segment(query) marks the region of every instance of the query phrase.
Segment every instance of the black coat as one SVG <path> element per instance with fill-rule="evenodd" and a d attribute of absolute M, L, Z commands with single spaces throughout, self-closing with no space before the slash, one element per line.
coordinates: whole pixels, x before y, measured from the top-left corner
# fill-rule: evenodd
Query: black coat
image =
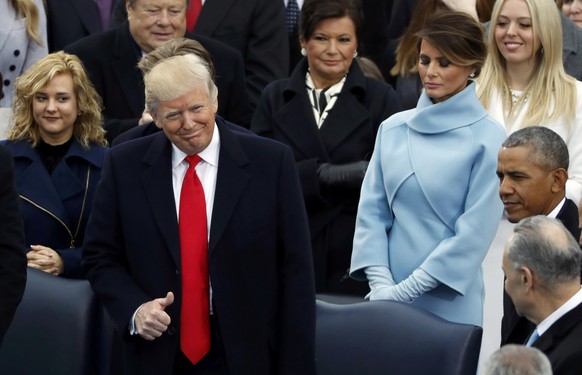
<path fill-rule="evenodd" d="M 95 0 L 45 0 L 46 7 L 47 27 L 48 44 L 49 52 L 53 52 L 61 50 L 67 46 L 87 36 L 104 31 L 101 22 L 99 11 Z M 112 0 L 112 9 L 119 0 Z M 118 2 L 125 4 L 125 1 Z"/>
<path fill-rule="evenodd" d="M 208 261 L 212 290 L 213 308 L 230 373 L 243 375 L 296 374 L 314 375 L 315 371 L 315 300 L 309 238 L 297 175 L 290 150 L 283 145 L 239 130 L 237 126 L 216 118 L 220 135 L 220 149 L 208 245 Z M 173 193 L 171 143 L 164 134 L 159 133 L 112 148 L 106 160 L 86 236 L 84 264 L 93 289 L 107 309 L 117 329 L 124 338 L 122 345 L 127 363 L 135 374 L 171 374 L 179 349 L 181 292 L 179 231 Z M 135 310 L 143 303 L 165 294 L 173 290 L 176 300 L 164 310 L 171 316 L 171 324 L 166 332 L 154 341 L 148 341 L 138 336 L 129 336 L 129 323 Z"/>
<path fill-rule="evenodd" d="M 503 308 L 504 312 L 502 320 L 501 331 L 501 345 L 511 344 L 524 344 L 536 326 L 524 317 L 520 317 L 517 313 L 514 305 L 508 294 L 504 290 Z M 571 199 L 566 199 L 565 204 L 556 216 L 574 237 L 575 239 L 579 239 L 580 233 L 578 211 L 576 204 Z"/>
<path fill-rule="evenodd" d="M 372 153 L 377 131 L 382 121 L 400 110 L 400 102 L 391 86 L 383 82 L 365 77 L 357 64 L 352 63 L 341 93 L 321 128 L 317 127 L 305 86 L 305 76 L 307 69 L 307 60 L 303 59 L 289 78 L 275 82 L 266 87 L 251 123 L 251 130 L 258 134 L 281 141 L 292 148 L 299 171 L 303 194 L 308 214 L 315 259 L 317 292 L 346 292 L 362 294 L 367 290 L 367 285 L 350 280 L 340 281 L 350 265 L 351 251 L 359 193 L 359 189 L 341 189 L 322 191 L 316 174 L 319 163 L 331 163 L 340 164 L 368 160 Z"/>
<path fill-rule="evenodd" d="M 104 106 L 105 128 L 107 132 L 107 140 L 111 143 L 116 136 L 137 125 L 145 106 L 144 86 L 141 72 L 137 68 L 139 49 L 129 33 L 129 26 L 126 22 L 117 28 L 87 37 L 67 47 L 64 51 L 77 55 L 83 63 L 98 93 L 102 97 Z M 239 53 L 226 45 L 206 37 L 187 33 L 186 37 L 197 40 L 210 54 L 216 68 L 216 83 L 219 91 L 218 113 L 226 119 L 243 126 L 250 123 L 251 114 L 245 89 L 243 61 Z"/>
<path fill-rule="evenodd" d="M 16 190 L 12 156 L 4 146 L 0 146 L 0 265 L 0 347 L 4 336 L 11 322 L 17 307 L 20 302 L 24 292 L 26 280 L 26 262 L 23 225 L 18 195 Z"/>
<path fill-rule="evenodd" d="M 243 55 L 247 86 L 247 91 L 250 96 L 251 107 L 254 109 L 265 86 L 271 82 L 288 76 L 289 70 L 289 51 L 284 2 L 280 0 L 213 0 L 205 2 L 195 26 L 194 32 L 199 35 L 203 35 L 222 42 L 238 50 Z M 227 118 L 230 121 L 237 122 Z"/>
<path fill-rule="evenodd" d="M 535 341 L 532 346 L 539 349 L 547 355 L 550 361 L 554 375 L 578 375 L 582 373 L 582 304 L 580 304 L 556 321 L 551 327 Z"/>

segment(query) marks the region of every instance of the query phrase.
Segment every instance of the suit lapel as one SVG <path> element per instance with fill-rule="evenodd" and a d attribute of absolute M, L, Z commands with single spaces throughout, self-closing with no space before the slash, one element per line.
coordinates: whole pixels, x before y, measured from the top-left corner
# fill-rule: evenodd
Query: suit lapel
<path fill-rule="evenodd" d="M 213 35 L 214 32 L 222 22 L 229 12 L 231 8 L 238 0 L 213 0 L 209 1 L 205 1 L 195 26 L 194 32 L 200 34 L 209 36 Z"/>
<path fill-rule="evenodd" d="M 66 225 L 70 224 L 61 199 L 48 173 L 40 160 L 37 160 L 24 170 L 22 174 L 18 175 L 16 180 L 19 193 L 24 200 L 31 201 L 34 206 L 38 205 L 63 221 Z"/>
<path fill-rule="evenodd" d="M 35 150 L 31 148 L 28 142 L 22 141 L 17 143 L 12 151 L 15 159 L 21 159 L 18 163 L 23 163 L 25 159 L 29 163 L 27 167 L 22 169 L 17 168 L 15 178 L 19 194 L 23 197 L 46 210 L 60 219 L 69 226 L 69 220 L 64 207 L 60 196 L 56 189 L 50 176 L 43 165 L 41 160 Z M 75 187 L 70 187 L 69 189 L 75 189 Z"/>
<path fill-rule="evenodd" d="M 321 137 L 324 143 L 326 151 L 331 154 L 335 148 L 343 142 L 349 135 L 362 126 L 362 124 L 369 120 L 370 114 L 356 98 L 347 90 L 342 90 L 340 96 L 320 129 Z"/>
<path fill-rule="evenodd" d="M 563 206 L 556 216 L 556 218 L 560 220 L 572 235 L 577 239 L 580 235 L 579 221 L 578 214 L 578 209 L 574 202 L 566 198 L 565 202 Z"/>
<path fill-rule="evenodd" d="M 141 73 L 137 67 L 138 60 L 135 54 L 135 48 L 132 44 L 127 20 L 122 26 L 116 29 L 115 37 L 114 58 L 111 62 L 112 68 L 121 88 L 123 92 L 129 108 L 143 108 L 143 104 L 145 100 L 143 80 Z M 135 116 L 139 117 L 141 112 Z"/>
<path fill-rule="evenodd" d="M 329 158 L 324 145 L 320 136 L 320 131 L 317 127 L 314 117 L 311 112 L 311 105 L 306 95 L 296 94 L 291 99 L 281 110 L 274 115 L 274 119 L 286 137 L 296 150 L 305 157 L 312 157 L 315 155 L 319 156 L 322 160 L 328 160 Z"/>
<path fill-rule="evenodd" d="M 143 158 L 144 168 L 140 175 L 140 180 L 145 192 L 147 199 L 155 220 L 177 266 L 180 266 L 180 254 L 179 233 L 177 215 L 175 208 L 174 196 L 172 183 L 171 150 L 171 144 L 163 132 L 159 132 L 154 138 L 150 148 Z"/>
<path fill-rule="evenodd" d="M 8 1 L 4 1 L 0 3 L 0 20 L 2 23 L 2 28 L 3 32 L 0 32 L 0 50 L 4 50 L 5 45 L 10 37 L 14 37 L 13 32 L 17 29 L 18 23 L 15 12 L 11 5 Z"/>
<path fill-rule="evenodd" d="M 244 168 L 249 162 L 245 153 L 235 135 L 228 129 L 222 125 L 222 120 L 218 119 L 216 120 L 220 134 L 220 151 L 217 178 L 210 232 L 209 245 L 209 255 L 211 255 L 215 248 L 227 225 L 248 182 L 249 178 L 248 172 Z"/>
<path fill-rule="evenodd" d="M 560 343 L 563 336 L 567 335 L 573 327 L 579 324 L 582 320 L 582 302 L 563 316 L 550 326 L 550 328 L 536 340 L 532 346 L 537 348 L 546 354 L 554 345 L 554 341 Z"/>

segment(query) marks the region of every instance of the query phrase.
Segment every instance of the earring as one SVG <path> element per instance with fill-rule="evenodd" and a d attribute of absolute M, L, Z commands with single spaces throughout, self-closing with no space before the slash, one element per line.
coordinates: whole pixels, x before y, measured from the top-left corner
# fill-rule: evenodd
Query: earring
<path fill-rule="evenodd" d="M 543 46 L 540 50 L 540 53 L 543 54 L 544 54 L 544 50 Z"/>
<path fill-rule="evenodd" d="M 475 78 L 475 72 L 473 72 L 468 76 L 471 78 Z"/>
<path fill-rule="evenodd" d="M 307 56 L 307 52 L 306 49 L 302 47 L 300 52 L 302 56 Z"/>
<path fill-rule="evenodd" d="M 354 57 L 352 58 L 356 58 L 358 55 L 357 49 L 356 52 L 355 50 L 352 56 Z"/>

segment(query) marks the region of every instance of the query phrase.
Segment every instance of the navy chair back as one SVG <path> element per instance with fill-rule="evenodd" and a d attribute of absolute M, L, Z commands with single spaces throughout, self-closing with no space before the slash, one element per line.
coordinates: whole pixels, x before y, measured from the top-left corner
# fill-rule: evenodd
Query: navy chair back
<path fill-rule="evenodd" d="M 106 314 L 91 289 L 88 281 L 67 279 L 51 275 L 28 267 L 26 289 L 22 300 L 0 348 L 0 374 L 39 375 L 60 375 L 64 374 L 95 375 L 109 373 L 108 363 L 110 354 L 111 332 L 111 325 L 106 324 Z"/>
<path fill-rule="evenodd" d="M 352 375 L 356 374 L 375 375 L 385 374 L 412 375 L 426 374 L 437 375 L 461 375 L 476 374 L 482 336 L 482 328 L 476 326 L 449 322 L 433 314 L 404 303 L 389 301 L 376 301 L 351 304 L 334 304 L 317 299 L 316 345 L 317 375 Z"/>

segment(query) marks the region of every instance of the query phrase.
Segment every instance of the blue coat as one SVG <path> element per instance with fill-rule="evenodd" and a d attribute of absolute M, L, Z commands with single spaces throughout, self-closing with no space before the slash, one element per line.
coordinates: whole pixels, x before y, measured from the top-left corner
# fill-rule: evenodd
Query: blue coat
<path fill-rule="evenodd" d="M 58 252 L 63 260 L 65 277 L 82 278 L 81 257 L 85 226 L 90 215 L 94 192 L 101 175 L 101 170 L 107 148 L 93 144 L 89 150 L 83 149 L 80 143 L 74 140 L 66 154 L 56 167 L 51 175 L 49 175 L 38 154 L 28 141 L 2 142 L 12 152 L 15 164 L 15 173 L 17 189 L 21 199 L 26 241 L 26 252 L 32 244 L 50 247 Z M 71 247 L 71 237 L 74 237 L 74 247 Z"/>
<path fill-rule="evenodd" d="M 357 218 L 351 267 L 351 274 L 353 278 L 365 279 L 364 269 L 369 266 L 382 265 L 389 267 L 397 284 L 408 277 L 419 267 L 439 281 L 440 285 L 416 299 L 413 304 L 432 312 L 450 321 L 482 325 L 483 289 L 481 263 L 495 235 L 502 212 L 502 205 L 498 197 L 498 183 L 496 175 L 497 154 L 505 137 L 505 130 L 489 116 L 476 97 L 474 84 L 470 84 L 461 92 L 441 103 L 433 104 L 424 91 L 416 108 L 394 115 L 381 125 L 376 141 L 374 152 L 363 183 Z"/>

